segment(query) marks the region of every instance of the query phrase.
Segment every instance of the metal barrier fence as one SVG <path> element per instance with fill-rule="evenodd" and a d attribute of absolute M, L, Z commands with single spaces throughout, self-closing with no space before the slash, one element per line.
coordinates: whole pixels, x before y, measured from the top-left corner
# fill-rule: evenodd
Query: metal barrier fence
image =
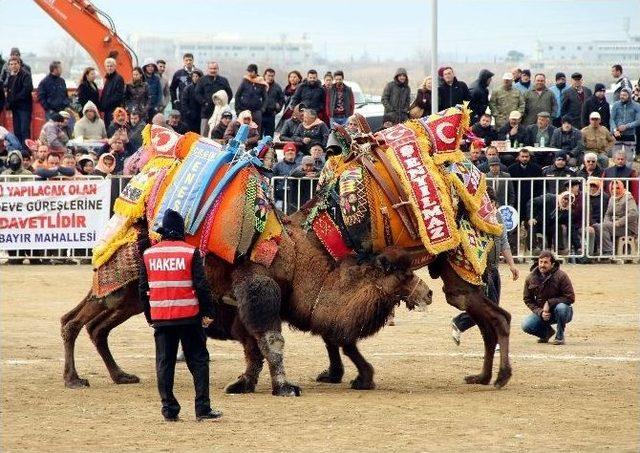
<path fill-rule="evenodd" d="M 601 187 L 593 186 L 581 177 L 548 178 L 489 178 L 487 183 L 493 186 L 500 206 L 511 206 L 513 229 L 509 233 L 509 240 L 514 257 L 524 259 L 533 258 L 543 249 L 550 249 L 559 257 L 580 260 L 585 258 L 600 259 L 640 259 L 640 242 L 638 238 L 638 226 L 640 219 L 637 201 L 640 178 L 621 178 L 601 180 Z M 314 196 L 318 180 L 313 178 L 272 177 L 271 182 L 272 195 L 277 207 L 286 214 L 294 212 Z M 60 249 L 56 250 L 24 250 L 2 253 L 11 260 L 21 260 L 28 258 L 36 262 L 63 261 L 86 262 L 91 256 L 91 249 Z M 111 212 L 116 197 L 130 180 L 131 176 L 111 176 Z M 0 181 L 32 181 L 36 176 L 0 176 Z M 610 194 L 610 185 L 613 181 L 625 190 L 616 190 L 617 196 Z M 79 179 L 102 179 L 98 177 L 84 177 Z"/>

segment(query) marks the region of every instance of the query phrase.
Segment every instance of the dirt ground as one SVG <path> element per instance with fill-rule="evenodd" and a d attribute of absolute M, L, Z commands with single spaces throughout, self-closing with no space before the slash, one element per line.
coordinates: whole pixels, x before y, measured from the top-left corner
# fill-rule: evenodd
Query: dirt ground
<path fill-rule="evenodd" d="M 226 396 L 222 389 L 244 370 L 241 348 L 238 343 L 210 341 L 212 404 L 226 413 L 221 422 L 194 422 L 193 387 L 186 365 L 178 364 L 175 392 L 182 405 L 181 422 L 167 425 L 161 418 L 154 374 L 153 334 L 140 315 L 117 328 L 111 336 L 112 351 L 124 370 L 139 375 L 141 384 L 117 386 L 111 382 L 105 368 L 84 331 L 80 335 L 76 352 L 79 374 L 90 380 L 90 389 L 65 390 L 62 379 L 63 354 L 58 318 L 80 300 L 89 286 L 91 271 L 88 266 L 1 266 L 1 307 L 2 451 L 48 450 L 53 451 L 157 450 L 162 451 L 431 451 L 490 450 L 639 451 L 640 295 L 639 265 L 566 265 L 577 292 L 574 319 L 568 326 L 566 346 L 541 345 L 521 331 L 520 323 L 527 310 L 521 301 L 522 282 L 507 281 L 508 269 L 503 268 L 503 304 L 513 315 L 511 340 L 514 375 L 507 387 L 499 391 L 489 387 L 464 385 L 462 376 L 480 371 L 482 344 L 477 329 L 465 333 L 460 347 L 450 340 L 449 320 L 456 311 L 445 303 L 439 282 L 431 281 L 435 300 L 427 314 L 397 310 L 396 324 L 362 343 L 362 350 L 376 368 L 377 391 L 351 391 L 347 382 L 355 377 L 355 368 L 347 363 L 345 382 L 339 385 L 317 384 L 313 378 L 327 365 L 321 340 L 285 327 L 287 369 L 290 379 L 303 387 L 301 398 L 271 397 L 268 372 L 263 373 L 256 395 Z"/>

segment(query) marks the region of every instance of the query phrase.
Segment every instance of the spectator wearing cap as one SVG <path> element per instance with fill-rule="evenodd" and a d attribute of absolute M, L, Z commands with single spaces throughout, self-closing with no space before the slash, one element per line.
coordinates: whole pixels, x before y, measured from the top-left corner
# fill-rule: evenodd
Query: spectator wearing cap
<path fill-rule="evenodd" d="M 479 116 L 479 121 L 472 126 L 471 131 L 475 136 L 483 141 L 484 145 L 483 147 L 490 145 L 492 141 L 499 139 L 498 134 L 491 124 L 491 114 L 485 113 Z"/>
<path fill-rule="evenodd" d="M 586 100 L 592 96 L 592 91 L 588 88 L 583 86 L 583 79 L 582 74 L 575 72 L 571 75 L 572 83 L 572 87 L 563 94 L 561 106 L 562 117 L 567 116 L 574 128 L 580 129 L 582 126 L 582 110 Z"/>
<path fill-rule="evenodd" d="M 444 67 L 439 69 L 440 81 L 438 89 L 439 111 L 452 107 L 463 104 L 464 101 L 471 101 L 471 94 L 465 82 L 458 80 L 455 75 L 454 70 L 450 67 Z"/>
<path fill-rule="evenodd" d="M 43 125 L 39 138 L 40 143 L 47 146 L 51 152 L 59 155 L 63 154 L 65 150 L 65 139 L 69 140 L 62 128 L 65 119 L 59 113 L 55 112 L 50 115 L 50 116 L 48 121 Z"/>
<path fill-rule="evenodd" d="M 524 94 L 525 108 L 523 124 L 528 126 L 535 123 L 539 113 L 546 112 L 550 116 L 555 115 L 559 107 L 557 103 L 554 95 L 546 86 L 546 78 L 544 74 L 539 73 L 534 76 L 534 85 L 532 90 L 528 91 Z"/>
<path fill-rule="evenodd" d="M 559 152 L 556 156 L 553 164 L 548 166 L 543 169 L 543 177 L 554 178 L 554 179 L 546 182 L 546 193 L 559 193 L 567 183 L 567 180 L 563 181 L 556 178 L 571 177 L 577 176 L 568 166 L 568 158 L 566 152 Z"/>
<path fill-rule="evenodd" d="M 319 170 L 315 164 L 315 160 L 312 156 L 308 155 L 309 156 L 303 156 L 300 162 L 300 165 L 293 169 L 289 176 L 301 178 L 300 177 L 316 178 L 319 174 Z"/>
<path fill-rule="evenodd" d="M 247 110 L 251 112 L 252 119 L 257 125 L 261 131 L 262 119 L 262 113 L 267 101 L 267 91 L 268 85 L 262 76 L 258 75 L 258 67 L 254 64 L 249 64 L 246 70 L 247 71 L 235 94 L 235 109 L 238 114 L 242 111 Z"/>
<path fill-rule="evenodd" d="M 68 107 L 70 103 L 67 93 L 67 88 L 65 80 L 61 77 L 62 71 L 62 66 L 60 61 L 53 61 L 49 66 L 49 74 L 43 79 L 38 86 L 38 99 L 46 113 L 46 118 L 50 119 L 52 115 Z"/>
<path fill-rule="evenodd" d="M 179 100 L 178 104 L 184 120 L 187 124 L 191 132 L 199 133 L 201 124 L 201 108 L 195 93 L 196 85 L 203 76 L 203 72 L 198 69 L 193 69 L 190 73 L 191 83 L 187 84 L 182 88 L 178 85 Z"/>
<path fill-rule="evenodd" d="M 499 157 L 493 155 L 487 158 L 488 173 L 487 171 L 488 184 L 492 186 L 496 196 L 498 206 L 505 205 L 515 206 L 516 202 L 515 190 L 509 173 L 501 170 L 502 166 Z"/>
<path fill-rule="evenodd" d="M 596 83 L 595 86 L 593 95 L 586 100 L 582 108 L 582 127 L 590 126 L 590 116 L 592 112 L 597 112 L 601 121 L 600 124 L 609 130 L 610 124 L 610 106 L 605 97 L 606 92 L 605 85 L 601 83 Z"/>
<path fill-rule="evenodd" d="M 499 130 L 509 122 L 510 114 L 515 111 L 519 113 L 521 117 L 524 112 L 525 107 L 523 95 L 520 91 L 514 88 L 513 81 L 513 77 L 512 73 L 506 72 L 502 78 L 503 82 L 501 87 L 493 90 L 491 96 L 489 103 L 489 108 L 495 120 L 495 127 Z"/>
<path fill-rule="evenodd" d="M 640 103 L 636 102 L 631 99 L 631 90 L 627 88 L 623 88 L 620 92 L 620 99 L 613 104 L 611 112 L 611 130 L 617 141 L 613 148 L 622 149 L 623 145 L 627 153 L 627 161 L 632 162 L 635 156 L 635 128 L 640 126 Z"/>
<path fill-rule="evenodd" d="M 524 94 L 532 89 L 531 76 L 531 72 L 528 68 L 521 71 L 520 78 L 514 85 L 517 90 Z"/>
<path fill-rule="evenodd" d="M 470 98 L 469 107 L 472 111 L 472 123 L 477 122 L 480 118 L 480 116 L 485 114 L 489 103 L 489 89 L 494 73 L 486 69 L 482 69 L 479 73 L 478 79 L 475 80 L 471 85 L 469 89 L 470 93 Z"/>
<path fill-rule="evenodd" d="M 189 130 L 188 125 L 184 122 L 182 120 L 180 111 L 175 109 L 170 111 L 169 116 L 167 121 L 167 125 L 173 129 L 176 132 L 180 134 L 186 134 Z"/>
<path fill-rule="evenodd" d="M 558 72 L 555 76 L 555 84 L 548 89 L 555 95 L 557 106 L 562 106 L 563 94 L 570 89 L 566 82 L 566 75 L 562 72 Z M 552 119 L 552 124 L 556 127 L 561 127 L 561 117 L 563 113 L 564 113 L 560 107 Z"/>
<path fill-rule="evenodd" d="M 609 164 L 608 155 L 615 143 L 615 140 L 611 133 L 601 123 L 601 115 L 597 112 L 591 112 L 589 116 L 589 125 L 585 127 L 581 130 L 585 151 L 595 153 L 598 157 L 598 162 L 601 168 L 607 168 Z"/>
<path fill-rule="evenodd" d="M 586 152 L 584 156 L 582 168 L 577 172 L 576 176 L 583 177 L 586 181 L 590 178 L 602 178 L 604 171 L 598 163 L 598 157 L 596 153 L 592 152 Z"/>
<path fill-rule="evenodd" d="M 302 158 L 302 154 L 298 154 L 297 148 L 295 144 L 291 142 L 284 143 L 283 154 L 283 159 L 276 164 L 273 168 L 273 172 L 274 176 L 289 176 L 294 169 L 299 165 Z"/>
<path fill-rule="evenodd" d="M 498 137 L 501 139 L 509 140 L 511 148 L 517 148 L 526 144 L 528 140 L 528 135 L 527 128 L 521 124 L 522 114 L 517 110 L 513 110 L 508 117 L 508 122 L 501 127 L 498 131 Z"/>
<path fill-rule="evenodd" d="M 525 142 L 527 146 L 542 147 L 546 147 L 550 146 L 550 142 L 555 129 L 551 124 L 550 113 L 546 111 L 542 111 L 537 114 L 537 122 L 527 127 L 527 137 Z M 553 153 L 536 152 L 535 159 L 542 167 L 553 162 Z"/>
<path fill-rule="evenodd" d="M 560 128 L 555 129 L 551 139 L 551 147 L 558 148 L 565 152 L 573 162 L 569 164 L 573 166 L 579 165 L 582 160 L 584 149 L 584 145 L 581 131 L 573 126 L 572 119 L 569 115 L 563 115 L 562 120 L 562 124 Z"/>
<path fill-rule="evenodd" d="M 226 111 L 222 113 L 221 118 L 219 122 L 210 132 L 210 138 L 215 140 L 224 141 L 224 135 L 227 128 L 233 119 L 233 115 L 231 111 Z"/>

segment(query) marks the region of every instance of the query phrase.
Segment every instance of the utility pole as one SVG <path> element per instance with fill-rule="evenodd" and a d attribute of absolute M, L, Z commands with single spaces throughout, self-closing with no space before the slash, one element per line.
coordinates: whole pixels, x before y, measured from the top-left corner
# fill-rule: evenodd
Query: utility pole
<path fill-rule="evenodd" d="M 431 73 L 432 81 L 431 104 L 431 113 L 437 113 L 438 109 L 438 87 L 439 83 L 437 71 L 438 65 L 438 25 L 437 6 L 438 0 L 431 0 L 431 15 L 432 19 L 431 36 Z"/>

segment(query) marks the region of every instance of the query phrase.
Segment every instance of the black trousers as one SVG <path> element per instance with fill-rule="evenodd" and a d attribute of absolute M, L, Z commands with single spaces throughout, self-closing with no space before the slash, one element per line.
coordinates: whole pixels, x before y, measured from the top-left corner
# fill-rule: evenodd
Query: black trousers
<path fill-rule="evenodd" d="M 269 136 L 274 137 L 275 127 L 275 114 L 269 113 L 264 113 L 262 117 L 262 128 L 263 136 Z"/>
<path fill-rule="evenodd" d="M 195 410 L 196 416 L 205 414 L 211 411 L 209 392 L 209 356 L 206 346 L 206 336 L 203 328 L 198 324 L 189 324 L 185 325 L 156 327 L 154 333 L 156 349 L 156 368 L 158 388 L 162 403 L 162 414 L 166 417 L 176 417 L 180 410 L 180 406 L 173 393 L 174 378 L 177 352 L 179 342 L 181 342 L 188 368 L 193 377 L 195 392 Z"/>
<path fill-rule="evenodd" d="M 500 276 L 497 267 L 496 269 L 487 270 L 486 283 L 486 295 L 495 305 L 499 305 L 501 286 Z M 454 317 L 452 321 L 461 332 L 463 332 L 476 325 L 475 321 L 465 312 L 464 312 Z"/>

